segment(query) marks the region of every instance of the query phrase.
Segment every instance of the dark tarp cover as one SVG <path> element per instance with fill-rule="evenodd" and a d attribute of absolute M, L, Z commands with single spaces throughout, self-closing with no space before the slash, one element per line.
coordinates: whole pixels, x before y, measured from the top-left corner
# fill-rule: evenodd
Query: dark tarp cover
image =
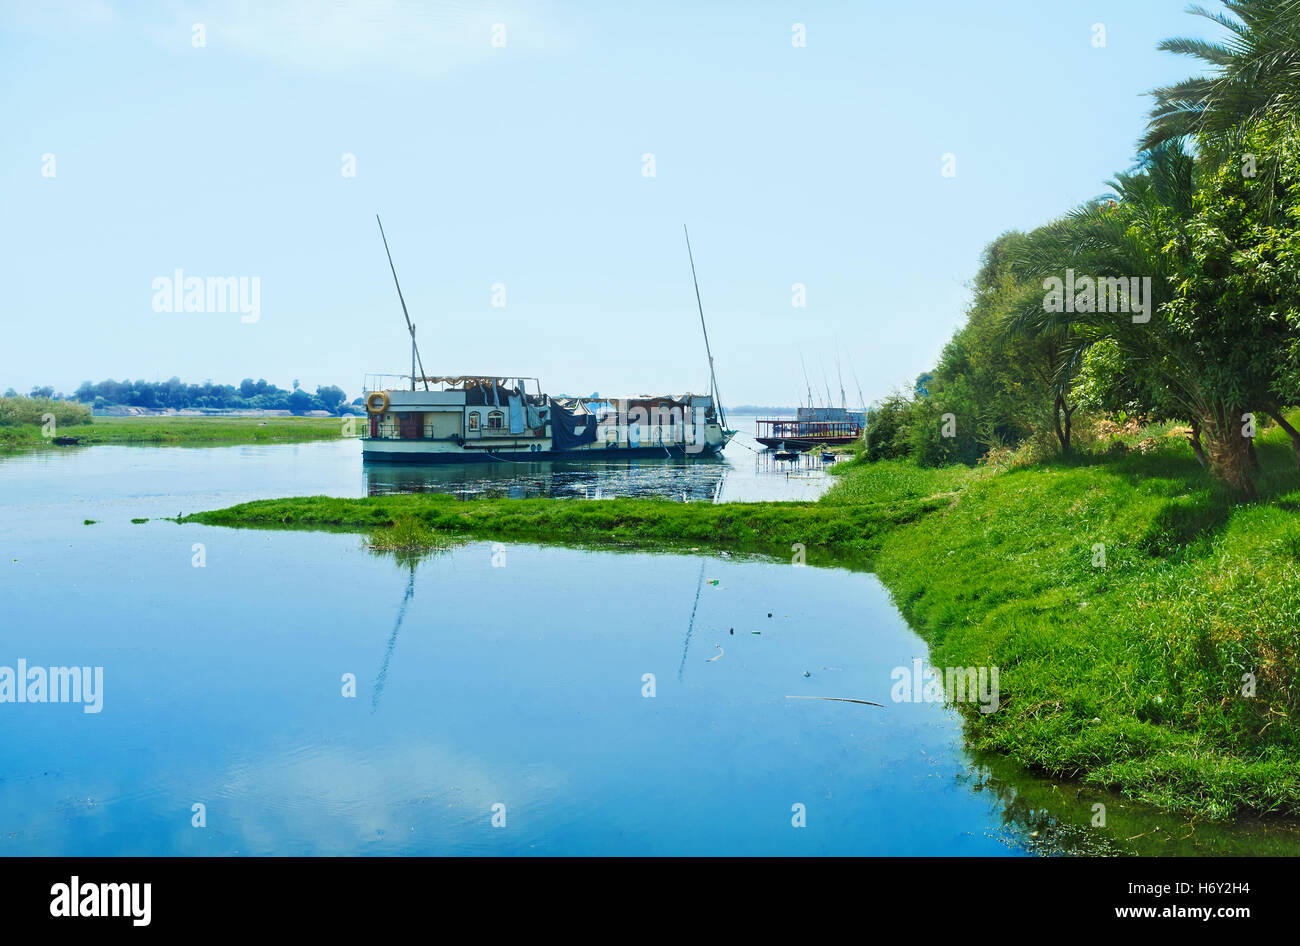
<path fill-rule="evenodd" d="M 482 383 L 467 384 L 465 388 L 465 404 L 472 406 L 503 406 L 511 395 L 523 395 L 522 389 L 497 384 L 494 380 Z"/>
<path fill-rule="evenodd" d="M 553 449 L 558 450 L 568 450 L 584 444 L 596 443 L 597 436 L 595 414 L 570 411 L 554 399 L 550 399 L 550 418 L 552 426 Z"/>

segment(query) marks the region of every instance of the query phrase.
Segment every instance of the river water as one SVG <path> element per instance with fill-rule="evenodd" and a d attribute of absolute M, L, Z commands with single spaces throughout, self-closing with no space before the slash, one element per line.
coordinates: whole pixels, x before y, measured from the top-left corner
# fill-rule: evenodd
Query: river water
<path fill-rule="evenodd" d="M 353 535 L 218 529 L 160 519 L 256 498 L 313 494 L 356 496 L 402 489 L 440 489 L 461 495 L 660 496 L 697 501 L 813 498 L 828 485 L 814 461 L 784 468 L 733 445 L 721 463 L 655 462 L 594 468 L 393 469 L 363 466 L 356 442 L 210 448 L 97 447 L 39 451 L 0 458 L 0 665 L 103 667 L 99 713 L 73 703 L 0 703 L 0 853 L 13 855 L 244 854 L 843 854 L 1004 855 L 1079 853 L 1298 853 L 1296 831 L 1277 825 L 1206 826 L 1031 776 L 965 748 L 960 717 L 944 704 L 892 702 L 891 671 L 927 654 L 873 575 L 720 555 L 623 553 L 470 541 L 412 563 L 375 554 Z M 1107 827 L 1093 827 L 1096 804 L 1106 805 Z M 882 707 L 796 697 L 871 700 Z"/>

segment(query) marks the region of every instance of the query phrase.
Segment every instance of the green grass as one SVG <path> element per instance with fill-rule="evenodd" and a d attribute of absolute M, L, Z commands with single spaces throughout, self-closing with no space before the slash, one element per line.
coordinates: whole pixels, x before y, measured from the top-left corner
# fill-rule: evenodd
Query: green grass
<path fill-rule="evenodd" d="M 76 437 L 81 445 L 123 444 L 196 445 L 291 442 L 339 438 L 342 434 L 344 418 L 290 417 L 229 417 L 151 416 L 147 417 L 96 417 L 92 422 L 72 425 L 59 423 L 55 431 L 57 436 Z M 20 423 L 0 427 L 0 452 L 41 446 L 50 443 L 39 424 Z M 356 422 L 358 431 L 365 418 L 357 418 Z"/>
<path fill-rule="evenodd" d="M 1004 707 L 986 718 L 971 713 L 969 735 L 977 747 L 996 750 L 1041 771 L 1112 788 L 1163 807 L 1221 817 L 1243 810 L 1300 814 L 1300 742 L 1294 722 L 1300 712 L 1300 520 L 1295 516 L 1300 478 L 1289 452 L 1274 444 L 1263 450 L 1265 464 L 1274 466 L 1272 503 L 1239 507 L 1210 487 L 1183 447 L 1115 461 L 1055 465 L 972 479 L 949 509 L 887 536 L 873 566 L 905 615 L 930 644 L 935 666 L 997 665 Z M 1257 678 L 1254 699 L 1241 695 L 1246 672 Z M 1104 544 L 1105 566 L 1097 568 L 1095 545 Z"/>
<path fill-rule="evenodd" d="M 316 497 L 254 502 L 185 518 L 210 525 L 343 529 L 370 533 L 399 522 L 436 536 L 461 535 L 632 547 L 703 547 L 790 557 L 792 544 L 804 545 L 807 564 L 869 568 L 878 574 L 913 627 L 929 641 L 933 666 L 998 666 L 1002 707 L 988 716 L 968 712 L 968 737 L 977 748 L 1001 752 L 1038 772 L 1112 789 L 1160 807 L 1217 819 L 1244 812 L 1300 815 L 1300 556 L 1300 471 L 1284 437 L 1274 429 L 1259 439 L 1261 504 L 1239 505 L 1212 486 L 1180 437 L 1157 437 L 1139 451 L 1004 470 L 953 468 L 922 470 L 903 461 L 841 463 L 833 489 L 817 503 L 685 504 L 654 500 L 460 500 L 430 493 L 346 500 Z M 1244 673 L 1255 678 L 1254 697 L 1242 695 Z"/>
<path fill-rule="evenodd" d="M 810 564 L 839 564 L 862 560 L 878 547 L 881 535 L 900 524 L 941 507 L 948 501 L 942 497 L 834 508 L 807 503 L 689 504 L 657 499 L 570 500 L 533 499 L 485 499 L 466 502 L 441 494 L 405 494 L 347 500 L 322 496 L 251 502 L 221 510 L 188 516 L 184 520 L 213 525 L 343 529 L 366 532 L 404 520 L 413 521 L 436 534 L 593 544 L 666 547 L 705 546 L 791 557 L 794 543 L 804 544 Z M 818 552 L 824 553 L 821 563 L 813 560 Z"/>
<path fill-rule="evenodd" d="M 373 550 L 385 552 L 402 552 L 444 548 L 448 547 L 446 537 L 429 528 L 417 519 L 405 517 L 399 519 L 391 525 L 376 528 L 370 535 L 369 545 Z"/>

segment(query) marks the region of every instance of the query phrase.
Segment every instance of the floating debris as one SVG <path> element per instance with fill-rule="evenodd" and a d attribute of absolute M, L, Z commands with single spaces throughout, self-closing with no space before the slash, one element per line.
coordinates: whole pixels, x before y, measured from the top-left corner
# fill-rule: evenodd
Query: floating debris
<path fill-rule="evenodd" d="M 725 652 L 720 645 L 715 644 L 715 647 L 719 650 L 719 654 L 712 658 L 707 658 L 705 662 L 714 662 L 721 659 Z"/>
<path fill-rule="evenodd" d="M 846 702 L 881 707 L 885 705 L 871 701 L 847 698 L 839 698 L 816 696 L 797 696 L 787 695 L 786 699 L 802 699 Z"/>

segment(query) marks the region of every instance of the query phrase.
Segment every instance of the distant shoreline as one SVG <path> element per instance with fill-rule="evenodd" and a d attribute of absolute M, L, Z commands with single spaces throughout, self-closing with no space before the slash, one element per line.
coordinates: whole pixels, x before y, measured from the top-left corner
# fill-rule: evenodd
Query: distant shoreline
<path fill-rule="evenodd" d="M 62 449 L 100 445 L 142 445 L 209 446 L 264 443 L 283 443 L 339 439 L 357 436 L 361 427 L 352 416 L 275 416 L 275 411 L 255 416 L 208 416 L 193 414 L 105 416 L 96 415 L 90 424 L 60 424 L 50 433 L 37 423 L 0 426 L 0 454 L 41 448 Z M 350 435 L 344 426 L 350 420 L 354 428 Z M 76 443 L 55 443 L 56 438 Z"/>
<path fill-rule="evenodd" d="M 280 417 L 305 417 L 324 418 L 331 417 L 364 416 L 364 411 L 358 408 L 338 414 L 323 410 L 315 410 L 296 412 L 286 409 L 206 408 L 148 408 L 119 405 L 97 409 L 92 412 L 95 418 L 119 418 L 134 417 L 155 418 L 178 417 L 192 418 L 211 417 L 240 417 L 257 418 Z"/>

